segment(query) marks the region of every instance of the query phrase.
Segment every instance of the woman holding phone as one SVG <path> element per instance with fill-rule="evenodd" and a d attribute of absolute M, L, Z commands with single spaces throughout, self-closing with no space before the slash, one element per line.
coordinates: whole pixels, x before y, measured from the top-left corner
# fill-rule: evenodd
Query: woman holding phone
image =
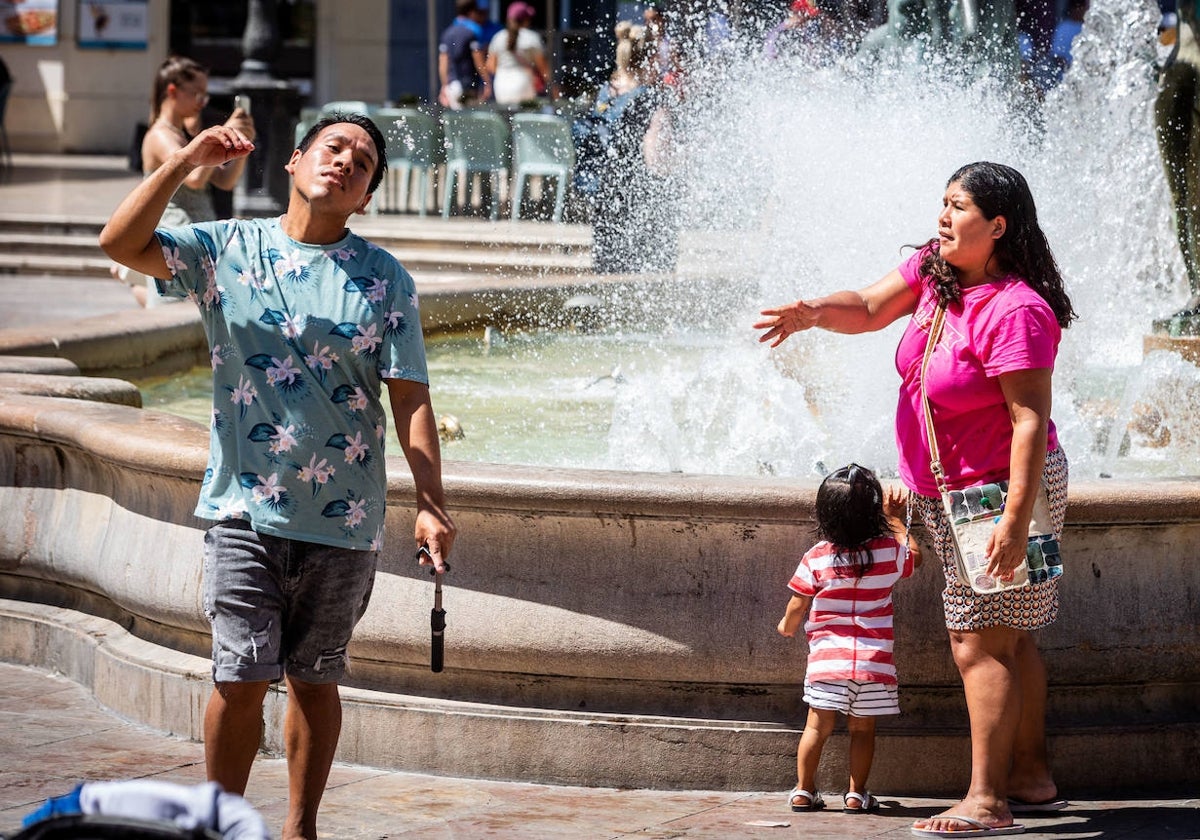
<path fill-rule="evenodd" d="M 200 116 L 209 99 L 207 69 L 189 57 L 170 56 L 161 64 L 155 76 L 152 97 L 151 124 L 141 144 L 142 169 L 144 177 L 159 168 L 172 153 L 182 148 L 204 127 L 200 122 Z M 220 167 L 198 167 L 190 173 L 169 202 L 160 222 L 163 227 L 181 227 L 195 222 L 212 221 L 218 218 L 209 189 L 210 184 L 224 190 L 232 190 L 245 169 L 246 158 L 242 157 Z M 254 126 L 243 97 L 239 97 L 234 111 L 225 124 L 238 130 L 249 139 L 254 140 Z M 124 279 L 133 286 L 135 295 L 144 306 L 153 306 L 175 300 L 159 296 L 151 278 L 147 278 L 144 286 L 125 275 Z"/>

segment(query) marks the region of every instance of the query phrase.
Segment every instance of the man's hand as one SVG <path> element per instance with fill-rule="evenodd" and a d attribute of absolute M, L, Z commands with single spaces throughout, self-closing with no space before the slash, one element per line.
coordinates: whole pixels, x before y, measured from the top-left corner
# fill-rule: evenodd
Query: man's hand
<path fill-rule="evenodd" d="M 241 133 L 244 137 L 252 142 L 255 138 L 256 134 L 253 120 L 250 114 L 239 108 L 234 110 L 230 117 L 224 124 L 225 127 L 231 128 Z"/>
<path fill-rule="evenodd" d="M 456 529 L 449 517 L 443 512 L 439 514 L 429 510 L 420 510 L 417 515 L 415 531 L 415 538 L 418 546 L 428 547 L 428 554 L 421 552 L 418 556 L 421 565 L 431 565 L 436 574 L 444 574 L 447 570 L 446 559 L 450 554 L 456 534 Z"/>
<path fill-rule="evenodd" d="M 253 142 L 237 128 L 227 124 L 207 129 L 199 134 L 178 153 L 189 167 L 219 166 L 236 159 L 248 156 L 255 148 Z"/>
<path fill-rule="evenodd" d="M 164 279 L 172 276 L 153 232 L 171 197 L 192 171 L 199 167 L 217 167 L 227 162 L 247 158 L 255 145 L 234 127 L 218 126 L 203 131 L 184 147 L 174 151 L 120 203 L 100 233 L 99 244 L 106 254 L 115 261 L 150 276 Z M 244 164 L 236 164 L 228 169 L 235 176 Z"/>

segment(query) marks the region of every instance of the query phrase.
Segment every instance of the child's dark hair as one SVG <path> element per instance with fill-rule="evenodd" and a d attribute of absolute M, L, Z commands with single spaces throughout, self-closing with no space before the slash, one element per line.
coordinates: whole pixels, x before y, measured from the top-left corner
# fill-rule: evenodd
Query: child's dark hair
<path fill-rule="evenodd" d="M 883 510 L 883 494 L 881 484 L 871 470 L 852 463 L 829 474 L 819 487 L 816 499 L 816 535 L 836 547 L 838 560 L 852 567 L 857 577 L 861 578 L 872 566 L 872 557 L 866 546 L 871 540 L 891 532 Z"/>

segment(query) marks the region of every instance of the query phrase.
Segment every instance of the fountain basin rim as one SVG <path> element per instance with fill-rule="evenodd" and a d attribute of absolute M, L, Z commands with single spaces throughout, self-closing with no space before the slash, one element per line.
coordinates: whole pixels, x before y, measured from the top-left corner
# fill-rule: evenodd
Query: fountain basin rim
<path fill-rule="evenodd" d="M 749 529 L 758 521 L 796 519 L 811 520 L 819 480 L 678 473 L 660 473 L 515 465 L 448 460 L 444 462 L 444 480 L 451 509 L 584 512 L 630 519 L 691 513 L 745 523 Z M 87 451 L 101 460 L 147 472 L 179 476 L 200 482 L 207 464 L 208 434 L 199 424 L 154 410 L 51 396 L 41 396 L 0 388 L 0 433 L 51 441 Z M 1107 525 L 1120 522 L 1155 524 L 1194 521 L 1200 506 L 1200 477 L 1159 479 L 1088 479 L 1071 481 L 1068 523 Z M 392 504 L 406 505 L 416 497 L 403 457 L 388 456 L 389 498 Z"/>

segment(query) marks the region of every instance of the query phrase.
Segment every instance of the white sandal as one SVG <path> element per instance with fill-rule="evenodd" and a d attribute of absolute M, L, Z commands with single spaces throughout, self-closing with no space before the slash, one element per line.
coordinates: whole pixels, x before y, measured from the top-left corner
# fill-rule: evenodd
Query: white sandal
<path fill-rule="evenodd" d="M 788 795 L 788 803 L 792 811 L 797 812 L 803 812 L 819 810 L 825 807 L 825 803 L 819 791 L 815 792 L 810 792 L 795 786 Z M 808 804 L 802 805 L 794 804 L 793 799 L 798 796 L 808 799 Z"/>
<path fill-rule="evenodd" d="M 879 800 L 870 793 L 860 793 L 853 791 L 849 791 L 843 796 L 844 804 L 843 811 L 849 813 L 863 813 L 876 810 L 879 806 Z M 850 800 L 854 800 L 859 803 L 857 807 L 850 807 Z"/>

